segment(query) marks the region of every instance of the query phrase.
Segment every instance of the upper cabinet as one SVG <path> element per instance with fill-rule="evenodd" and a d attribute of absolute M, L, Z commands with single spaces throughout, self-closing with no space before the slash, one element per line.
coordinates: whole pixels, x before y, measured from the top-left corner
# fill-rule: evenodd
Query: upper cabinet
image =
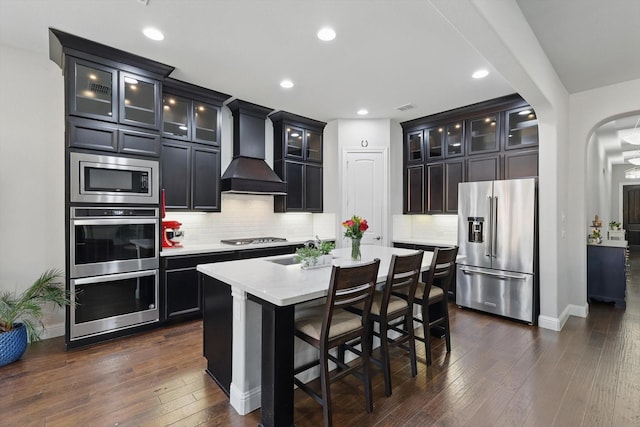
<path fill-rule="evenodd" d="M 164 138 L 176 139 L 210 145 L 219 146 L 221 142 L 221 107 L 223 102 L 231 96 L 174 79 L 169 78 L 164 81 L 162 102 L 163 116 L 162 134 Z"/>
<path fill-rule="evenodd" d="M 167 209 L 220 212 L 221 208 L 221 156 L 220 145 L 221 113 L 222 103 L 231 96 L 174 79 L 169 78 L 164 81 L 163 94 L 163 112 L 161 166 L 162 174 L 162 186 L 165 192 L 165 201 Z"/>
<path fill-rule="evenodd" d="M 536 177 L 538 173 L 538 138 L 537 117 L 532 108 L 517 94 L 401 123 L 404 131 L 404 213 L 418 214 L 457 213 L 457 184 L 461 182 Z"/>
<path fill-rule="evenodd" d="M 287 196 L 274 196 L 274 211 L 279 212 L 323 212 L 323 169 L 322 165 L 323 131 L 326 123 L 282 111 L 270 115 L 269 117 L 273 123 L 274 131 L 274 169 L 280 178 L 287 183 Z"/>
<path fill-rule="evenodd" d="M 68 79 L 67 110 L 69 115 L 110 122 L 158 130 L 160 125 L 160 103 L 161 81 L 159 80 L 78 58 L 68 57 L 66 74 Z"/>
<path fill-rule="evenodd" d="M 53 29 L 49 29 L 50 58 L 63 69 L 65 77 L 67 141 L 69 147 L 92 150 L 107 151 L 131 155 L 158 157 L 160 150 L 161 104 L 162 82 L 174 68 L 161 63 Z"/>
<path fill-rule="evenodd" d="M 531 147 L 538 145 L 538 126 L 537 117 L 534 111 L 530 107 L 526 106 L 510 110 L 506 112 L 506 121 L 507 127 L 505 132 L 506 136 L 506 143 L 505 148 L 509 149 Z"/>

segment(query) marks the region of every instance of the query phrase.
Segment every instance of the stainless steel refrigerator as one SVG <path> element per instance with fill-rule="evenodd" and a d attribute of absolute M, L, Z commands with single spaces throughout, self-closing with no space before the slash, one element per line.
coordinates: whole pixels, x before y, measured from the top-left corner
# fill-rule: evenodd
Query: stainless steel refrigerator
<path fill-rule="evenodd" d="M 536 180 L 532 178 L 500 181 L 468 182 L 459 184 L 458 203 L 458 232 L 459 254 L 465 257 L 457 266 L 456 301 L 457 305 L 508 317 L 530 323 L 536 323 L 539 307 L 536 271 L 537 267 L 537 219 Z"/>

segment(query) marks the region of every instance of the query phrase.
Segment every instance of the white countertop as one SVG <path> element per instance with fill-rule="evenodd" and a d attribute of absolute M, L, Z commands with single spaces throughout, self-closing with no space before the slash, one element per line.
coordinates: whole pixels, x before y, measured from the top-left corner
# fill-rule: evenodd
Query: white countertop
<path fill-rule="evenodd" d="M 277 242 L 258 244 L 250 244 L 236 245 L 224 244 L 219 242 L 211 243 L 186 244 L 182 247 L 178 248 L 163 248 L 159 255 L 163 257 L 169 256 L 186 255 L 231 251 L 261 248 L 268 248 L 293 245 L 302 244 L 310 240 L 316 240 L 310 237 L 308 238 L 295 238 L 289 239 L 285 242 Z M 335 240 L 335 238 L 321 238 L 321 240 Z"/>
<path fill-rule="evenodd" d="M 278 306 L 284 306 L 312 300 L 326 296 L 330 279 L 331 271 L 330 266 L 306 270 L 301 268 L 299 264 L 283 265 L 269 261 L 275 259 L 291 258 L 295 255 L 276 256 L 198 265 L 197 270 L 214 278 Z M 361 245 L 362 261 L 370 261 L 376 257 L 380 259 L 378 282 L 385 282 L 392 255 L 413 253 L 413 250 L 369 245 Z M 339 265 L 347 265 L 355 263 L 350 258 L 351 247 L 333 250 L 334 264 Z M 424 252 L 422 271 L 428 270 L 432 257 L 432 252 Z"/>
<path fill-rule="evenodd" d="M 588 243 L 588 245 L 595 246 L 616 247 L 620 247 L 625 248 L 628 246 L 628 242 L 625 240 L 603 240 L 602 243 L 592 243 L 594 244 Z"/>

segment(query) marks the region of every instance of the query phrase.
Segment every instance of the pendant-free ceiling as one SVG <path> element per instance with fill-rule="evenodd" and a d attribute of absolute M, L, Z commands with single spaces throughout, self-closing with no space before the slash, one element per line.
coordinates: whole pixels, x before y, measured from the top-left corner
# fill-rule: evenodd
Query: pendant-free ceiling
<path fill-rule="evenodd" d="M 640 131 L 638 130 L 638 126 L 640 123 L 640 117 L 636 123 L 636 124 L 632 133 L 622 138 L 623 141 L 630 144 L 636 145 L 640 145 Z"/>

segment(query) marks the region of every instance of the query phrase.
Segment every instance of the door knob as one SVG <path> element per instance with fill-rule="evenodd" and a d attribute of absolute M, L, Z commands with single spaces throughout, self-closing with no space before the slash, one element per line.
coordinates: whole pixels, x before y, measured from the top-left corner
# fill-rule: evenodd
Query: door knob
<path fill-rule="evenodd" d="M 377 236 L 373 239 L 376 240 L 381 240 L 381 236 Z"/>

